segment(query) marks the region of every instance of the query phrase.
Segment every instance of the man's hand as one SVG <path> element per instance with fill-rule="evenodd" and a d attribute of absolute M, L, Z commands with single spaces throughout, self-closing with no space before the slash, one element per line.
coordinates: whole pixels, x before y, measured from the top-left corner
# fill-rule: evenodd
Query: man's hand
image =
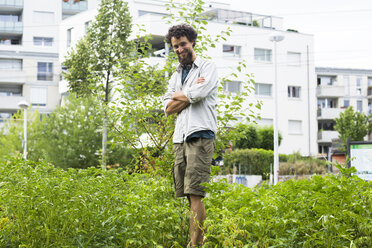
<path fill-rule="evenodd" d="M 196 80 L 195 84 L 199 84 L 204 82 L 205 80 L 205 78 L 204 77 L 200 77 Z"/>
<path fill-rule="evenodd" d="M 179 91 L 172 93 L 172 100 L 168 103 L 166 111 L 166 114 L 169 115 L 181 112 L 184 109 L 190 104 L 189 100 L 182 91 Z M 206 81 L 204 77 L 199 77 L 195 82 L 195 84 L 200 84 Z"/>

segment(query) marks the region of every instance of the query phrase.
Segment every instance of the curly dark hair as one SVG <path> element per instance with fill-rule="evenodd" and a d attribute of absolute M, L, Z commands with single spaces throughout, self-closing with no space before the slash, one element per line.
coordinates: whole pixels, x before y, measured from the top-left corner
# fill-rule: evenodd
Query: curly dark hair
<path fill-rule="evenodd" d="M 193 48 L 195 45 L 197 37 L 197 33 L 193 27 L 188 24 L 178 24 L 180 25 L 175 25 L 169 28 L 168 32 L 165 37 L 167 44 L 168 42 L 171 46 L 172 45 L 171 40 L 172 37 L 174 37 L 178 39 L 181 37 L 182 37 L 186 36 L 189 41 L 192 42 L 193 42 Z"/>

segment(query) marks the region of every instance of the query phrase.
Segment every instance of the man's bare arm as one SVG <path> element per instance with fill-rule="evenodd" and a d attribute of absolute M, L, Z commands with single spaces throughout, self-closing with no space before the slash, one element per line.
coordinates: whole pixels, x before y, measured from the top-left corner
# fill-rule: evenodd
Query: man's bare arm
<path fill-rule="evenodd" d="M 168 104 L 165 112 L 166 112 L 167 115 L 169 115 L 181 112 L 181 111 L 187 107 L 190 103 L 182 101 L 175 100 L 171 100 Z"/>

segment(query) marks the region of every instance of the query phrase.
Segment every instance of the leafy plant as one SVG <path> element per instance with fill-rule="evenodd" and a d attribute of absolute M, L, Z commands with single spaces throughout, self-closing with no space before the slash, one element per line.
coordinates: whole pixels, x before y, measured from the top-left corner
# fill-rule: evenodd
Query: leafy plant
<path fill-rule="evenodd" d="M 188 240 L 188 203 L 186 199 L 176 199 L 173 194 L 171 178 L 132 173 L 121 170 L 110 170 L 104 171 L 95 168 L 62 170 L 42 161 L 38 162 L 26 161 L 20 158 L 13 158 L 0 163 L 0 247 L 186 247 Z M 330 175 L 313 177 L 305 180 L 291 180 L 271 186 L 265 184 L 253 190 L 237 184 L 228 184 L 222 181 L 207 184 L 208 197 L 204 199 L 207 211 L 207 219 L 205 223 L 205 247 L 362 247 L 369 247 L 372 241 L 372 183 L 364 181 L 355 176 L 341 176 Z"/>
<path fill-rule="evenodd" d="M 339 137 L 343 144 L 343 149 L 345 153 L 347 149 L 347 140 L 349 137 L 351 141 L 362 141 L 367 134 L 372 131 L 372 125 L 369 121 L 369 117 L 364 114 L 357 111 L 354 112 L 353 107 L 351 106 L 344 111 L 346 112 L 340 113 L 339 117 L 335 119 L 336 124 L 334 128 L 339 133 Z"/>

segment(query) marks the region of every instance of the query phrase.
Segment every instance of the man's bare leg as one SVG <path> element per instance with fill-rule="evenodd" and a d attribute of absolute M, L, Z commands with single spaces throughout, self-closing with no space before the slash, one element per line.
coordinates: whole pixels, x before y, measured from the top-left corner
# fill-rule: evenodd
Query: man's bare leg
<path fill-rule="evenodd" d="M 189 229 L 192 247 L 196 247 L 196 245 L 202 245 L 203 243 L 203 228 L 202 230 L 204 220 L 206 219 L 206 212 L 204 204 L 201 200 L 203 198 L 200 196 L 191 195 L 189 196 L 190 202 L 190 225 Z"/>

